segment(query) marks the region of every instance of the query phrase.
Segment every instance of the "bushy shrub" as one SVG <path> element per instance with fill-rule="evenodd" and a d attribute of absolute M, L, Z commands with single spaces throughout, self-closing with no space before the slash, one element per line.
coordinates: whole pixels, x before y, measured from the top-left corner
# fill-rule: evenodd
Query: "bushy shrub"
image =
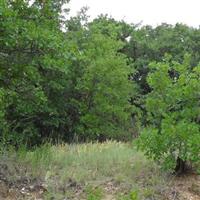
<path fill-rule="evenodd" d="M 191 68 L 189 64 L 189 56 L 186 55 L 183 63 L 181 64 L 171 61 L 169 57 L 163 63 L 151 63 L 151 72 L 148 77 L 148 83 L 152 90 L 146 97 L 146 108 L 148 112 L 148 126 L 143 131 L 138 141 L 139 148 L 145 151 L 147 155 L 157 160 L 164 161 L 165 168 L 174 169 L 177 171 L 184 171 L 186 161 L 196 162 L 200 162 L 200 147 L 199 143 L 200 139 L 200 109 L 199 105 L 200 89 L 200 66 Z"/>

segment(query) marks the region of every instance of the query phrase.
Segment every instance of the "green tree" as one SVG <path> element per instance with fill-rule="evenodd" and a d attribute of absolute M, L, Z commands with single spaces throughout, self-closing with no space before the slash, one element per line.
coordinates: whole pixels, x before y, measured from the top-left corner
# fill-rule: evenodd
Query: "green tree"
<path fill-rule="evenodd" d="M 60 28 L 60 4 L 64 1 L 36 1 L 32 4 L 28 1 L 1 1 L 0 12 L 1 18 L 0 25 L 1 29 L 0 72 L 0 83 L 5 97 L 7 101 L 5 109 L 4 120 L 6 121 L 7 131 L 6 137 L 9 143 L 16 143 L 25 142 L 29 144 L 36 144 L 41 142 L 42 138 L 49 137 L 58 137 L 57 133 L 65 126 L 68 119 L 66 108 L 66 102 L 63 96 L 67 93 L 66 88 L 69 78 L 68 68 L 71 63 L 69 57 L 71 58 L 68 52 L 67 43 L 64 35 Z M 0 136 L 5 135 L 3 132 Z"/>
<path fill-rule="evenodd" d="M 79 15 L 68 20 L 64 19 L 62 15 L 62 5 L 69 1 L 59 0 L 50 0 L 44 1 L 36 0 L 32 2 L 27 0 L 9 1 L 3 0 L 0 6 L 0 29 L 1 34 L 0 39 L 1 44 L 0 57 L 0 117 L 2 122 L 0 126 L 0 137 L 9 143 L 16 145 L 16 146 L 23 142 L 31 146 L 37 145 L 46 140 L 57 140 L 72 141 L 78 133 L 80 139 L 97 139 L 101 133 L 106 137 L 115 137 L 115 130 L 121 129 L 125 130 L 131 111 L 127 111 L 128 107 L 129 94 L 131 93 L 130 83 L 128 77 L 130 70 L 127 64 L 127 59 L 117 51 L 124 45 L 115 38 L 100 32 L 101 27 L 95 28 L 95 23 L 90 26 L 87 22 L 86 9 L 82 10 Z M 116 130 L 117 137 L 119 136 Z"/>
<path fill-rule="evenodd" d="M 154 158 L 154 159 L 164 161 L 164 165 L 166 168 L 173 169 L 177 172 L 183 172 L 185 169 L 185 165 L 187 161 L 195 162 L 199 162 L 200 148 L 199 142 L 200 140 L 200 128 L 199 121 L 200 117 L 199 102 L 200 86 L 199 82 L 200 78 L 200 67 L 198 66 L 191 69 L 190 60 L 186 55 L 184 61 L 181 65 L 177 62 L 170 61 L 167 58 L 165 62 L 150 64 L 151 72 L 148 76 L 147 80 L 152 90 L 147 96 L 145 105 L 148 112 L 148 126 L 143 131 L 138 141 L 139 148 L 145 151 L 147 155 Z"/>
<path fill-rule="evenodd" d="M 98 32 L 91 32 L 88 41 L 90 41 L 86 44 L 84 54 L 86 58 L 86 64 L 83 70 L 83 75 L 78 82 L 77 87 L 81 95 L 80 108 L 81 108 L 80 123 L 78 127 L 80 133 L 87 134 L 89 138 L 95 137 L 114 138 L 120 138 L 126 132 L 130 122 L 131 107 L 128 101 L 130 97 L 132 89 L 131 83 L 128 79 L 128 75 L 132 72 L 130 68 L 126 63 L 126 60 L 124 56 L 116 51 L 122 47 L 122 43 L 115 40 Z"/>
<path fill-rule="evenodd" d="M 76 60 L 73 64 L 77 66 L 71 69 L 73 76 L 73 93 L 75 94 L 72 100 L 76 110 L 73 115 L 79 120 L 74 123 L 73 129 L 76 135 L 79 139 L 98 139 L 103 140 L 111 138 L 120 139 L 129 139 L 131 135 L 129 131 L 132 107 L 129 103 L 129 100 L 133 91 L 133 87 L 128 77 L 132 71 L 125 56 L 118 51 L 124 47 L 124 43 L 118 39 L 118 35 L 116 33 L 116 29 L 108 28 L 107 30 L 105 26 L 106 19 L 97 19 L 90 23 L 87 23 L 87 17 L 85 13 L 86 9 L 81 12 L 76 18 L 71 18 L 71 21 L 66 23 L 70 25 L 66 36 L 77 45 L 74 45 L 79 48 L 75 50 Z M 106 33 L 102 30 L 106 29 Z M 82 23 L 85 26 L 81 26 Z"/>
<path fill-rule="evenodd" d="M 191 67 L 197 66 L 200 60 L 199 47 L 200 28 L 194 28 L 181 24 L 172 25 L 164 23 L 154 28 L 150 26 L 138 26 L 133 27 L 130 33 L 129 41 L 128 41 L 123 49 L 123 53 L 130 59 L 130 64 L 133 68 L 134 72 L 131 77 L 134 85 L 137 85 L 138 89 L 137 95 L 134 95 L 131 101 L 132 105 L 140 109 L 142 114 L 140 118 L 141 124 L 145 125 L 147 122 L 147 112 L 144 103 L 145 95 L 152 91 L 147 81 L 147 77 L 150 70 L 149 65 L 152 62 L 162 62 L 166 53 L 171 55 L 174 60 L 181 63 L 183 60 L 185 54 L 188 53 L 192 56 L 190 62 Z"/>

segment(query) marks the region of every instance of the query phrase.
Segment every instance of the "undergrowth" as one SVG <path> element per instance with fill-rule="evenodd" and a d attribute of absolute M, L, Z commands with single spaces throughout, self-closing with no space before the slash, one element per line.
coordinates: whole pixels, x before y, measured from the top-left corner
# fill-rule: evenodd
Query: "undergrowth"
<path fill-rule="evenodd" d="M 48 199 L 62 199 L 66 197 L 70 199 L 79 199 L 96 200 L 107 199 L 111 196 L 116 199 L 123 200 L 133 200 L 157 197 L 165 184 L 165 177 L 161 176 L 159 167 L 152 160 L 147 160 L 141 152 L 137 152 L 133 145 L 119 142 L 109 141 L 104 143 L 71 144 L 71 145 L 66 144 L 54 146 L 47 144 L 30 151 L 23 147 L 22 147 L 16 152 L 10 150 L 7 154 L 14 157 L 16 165 L 26 170 L 22 170 L 22 175 L 27 176 L 34 178 L 39 178 L 44 181 L 48 188 L 44 198 Z"/>

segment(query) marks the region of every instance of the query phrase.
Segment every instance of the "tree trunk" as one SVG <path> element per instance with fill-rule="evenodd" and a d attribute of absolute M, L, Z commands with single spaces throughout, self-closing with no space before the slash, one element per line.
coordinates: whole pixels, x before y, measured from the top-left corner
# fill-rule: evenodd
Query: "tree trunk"
<path fill-rule="evenodd" d="M 186 169 L 186 161 L 183 160 L 179 157 L 178 156 L 176 163 L 175 172 L 177 175 L 181 175 L 181 174 L 185 173 Z"/>

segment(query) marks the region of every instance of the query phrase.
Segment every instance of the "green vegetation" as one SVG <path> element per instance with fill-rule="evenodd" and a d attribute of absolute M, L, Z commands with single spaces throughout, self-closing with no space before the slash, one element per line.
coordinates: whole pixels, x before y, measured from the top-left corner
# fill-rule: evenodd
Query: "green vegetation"
<path fill-rule="evenodd" d="M 200 66 L 191 68 L 188 56 L 186 56 L 183 65 L 173 61 L 169 62 L 168 59 L 162 63 L 152 63 L 151 66 L 152 71 L 148 76 L 147 80 L 152 90 L 147 96 L 146 101 L 146 105 L 149 124 L 143 131 L 139 140 L 139 145 L 141 149 L 145 150 L 147 155 L 157 160 L 163 160 L 165 168 L 174 169 L 180 173 L 184 172 L 186 161 L 199 162 L 200 144 L 199 146 L 200 136 L 199 131 L 200 127 L 199 120 L 199 102 L 200 86 L 199 82 L 200 74 Z"/>
<path fill-rule="evenodd" d="M 20 149 L 16 152 L 10 149 L 8 156 L 1 155 L 1 160 L 6 159 L 4 163 L 10 163 L 8 167 L 10 171 L 9 183 L 15 184 L 20 184 L 20 179 L 24 179 L 24 177 L 29 177 L 29 181 L 32 186 L 35 179 L 39 179 L 48 190 L 43 195 L 48 199 L 55 199 L 57 200 L 66 198 L 73 199 L 102 200 L 107 198 L 111 198 L 122 200 L 132 200 L 150 198 L 162 199 L 162 193 L 164 189 L 167 189 L 166 178 L 160 172 L 159 167 L 155 165 L 153 161 L 147 160 L 142 153 L 137 152 L 133 145 L 116 142 L 107 142 L 105 143 L 94 143 L 67 145 L 65 144 L 57 146 L 44 145 L 36 149 L 37 150 L 28 151 L 23 148 Z"/>
<path fill-rule="evenodd" d="M 185 172 L 188 168 L 188 164 L 198 172 L 200 161 L 200 65 L 200 28 L 194 28 L 181 24 L 172 25 L 162 24 L 156 27 L 129 24 L 124 21 L 118 21 L 106 15 L 101 15 L 94 20 L 90 21 L 87 15 L 87 9 L 83 8 L 77 16 L 66 19 L 70 11 L 62 6 L 68 5 L 69 0 L 0 0 L 0 151 L 2 158 L 0 162 L 0 184 L 16 181 L 19 175 L 24 175 L 27 184 L 31 178 L 35 178 L 48 186 L 42 187 L 47 199 L 61 199 L 66 196 L 72 197 L 76 194 L 78 199 L 83 198 L 91 200 L 118 198 L 122 200 L 153 199 L 161 199 L 162 193 L 158 185 L 165 186 L 161 173 L 160 167 L 179 174 Z M 150 159 L 145 158 L 143 154 L 137 151 L 136 147 L 144 152 Z M 128 144 L 134 140 L 134 147 Z M 14 167 L 8 168 L 8 163 Z"/>
<path fill-rule="evenodd" d="M 132 92 L 132 85 L 128 77 L 132 70 L 127 63 L 127 58 L 118 51 L 123 47 L 123 43 L 115 38 L 101 33 L 98 26 L 86 24 L 87 19 L 84 19 L 84 9 L 80 15 L 68 21 L 61 19 L 61 5 L 66 1 L 36 1 L 32 4 L 28 1 L 7 1 L 3 0 L 1 3 L 1 18 L 0 25 L 1 29 L 0 76 L 0 83 L 1 85 L 0 96 L 1 139 L 7 144 L 12 144 L 18 146 L 22 143 L 31 146 L 40 144 L 44 141 L 55 141 L 59 140 L 68 141 L 82 141 L 101 138 L 130 138 L 130 134 L 127 131 L 130 126 L 129 122 L 131 111 L 128 101 Z M 62 25 L 67 32 L 63 32 L 60 27 Z"/>

